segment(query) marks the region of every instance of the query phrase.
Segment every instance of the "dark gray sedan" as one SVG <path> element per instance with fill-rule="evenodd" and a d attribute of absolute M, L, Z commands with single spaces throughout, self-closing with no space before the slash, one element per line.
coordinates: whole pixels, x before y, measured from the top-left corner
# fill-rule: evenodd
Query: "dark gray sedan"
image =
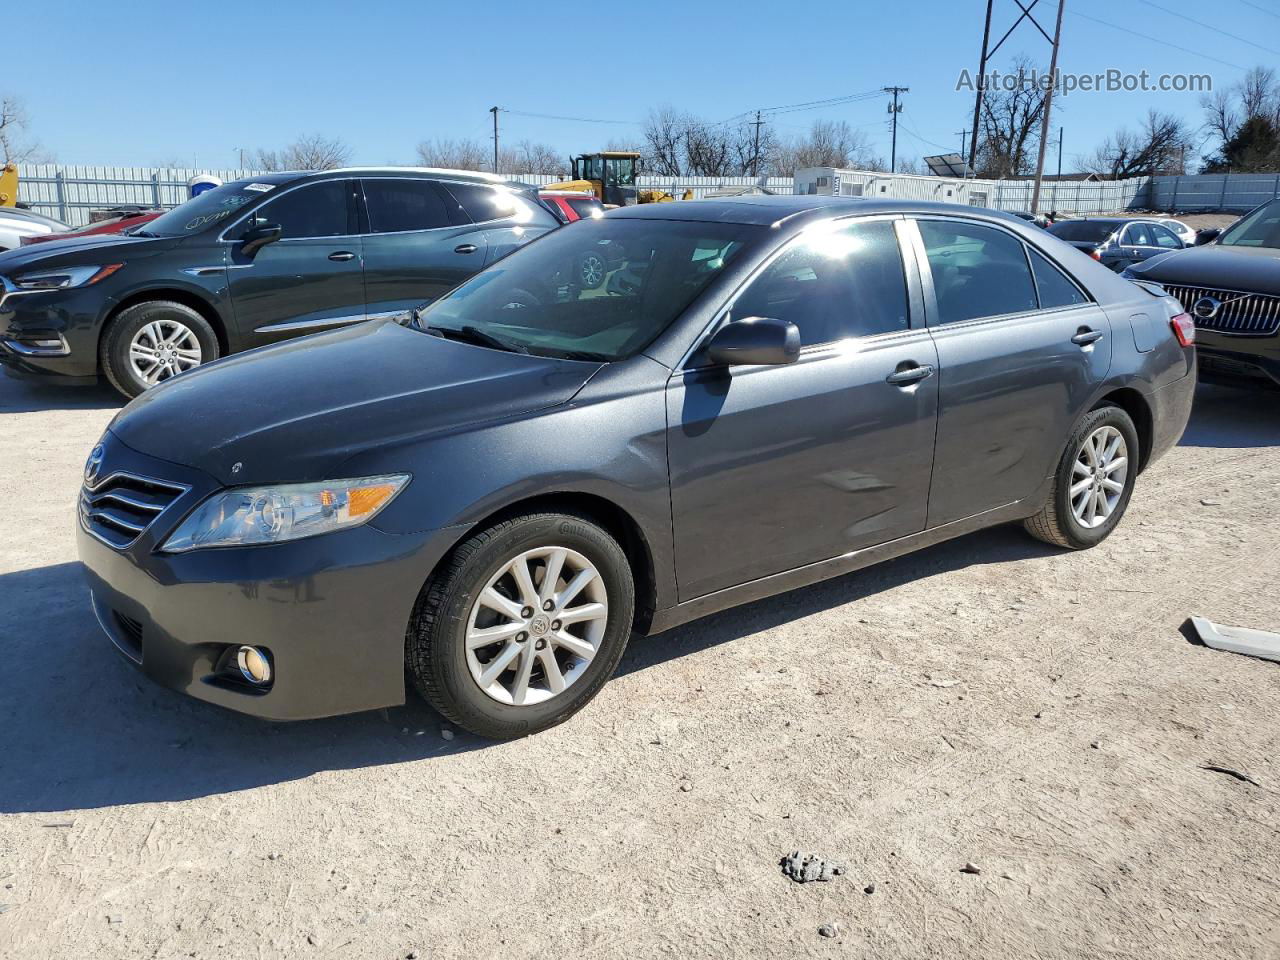
<path fill-rule="evenodd" d="M 410 681 L 448 719 L 488 737 L 517 737 L 562 721 L 590 700 L 611 675 L 633 631 L 651 633 L 992 525 L 1020 520 L 1033 535 L 1065 548 L 1092 547 L 1116 529 L 1143 470 L 1177 441 L 1188 419 L 1195 380 L 1194 328 L 1175 300 L 1127 281 L 1017 218 L 967 207 L 813 197 L 754 197 L 626 208 L 545 236 L 476 276 L 406 322 L 376 321 L 223 359 L 148 391 L 118 415 L 88 460 L 79 510 L 79 547 L 101 625 L 122 654 L 158 682 L 216 704 L 272 719 L 305 718 L 402 704 Z M 582 281 L 584 260 L 605 265 L 600 281 Z"/>
<path fill-rule="evenodd" d="M 1172 228 L 1153 220 L 1101 217 L 1058 221 L 1047 228 L 1050 233 L 1116 272 L 1153 257 L 1190 246 Z"/>

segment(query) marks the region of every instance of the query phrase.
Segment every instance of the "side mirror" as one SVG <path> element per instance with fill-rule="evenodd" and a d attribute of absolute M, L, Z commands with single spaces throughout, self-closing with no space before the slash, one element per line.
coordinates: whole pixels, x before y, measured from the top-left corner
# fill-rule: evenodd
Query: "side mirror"
<path fill-rule="evenodd" d="M 282 235 L 282 226 L 278 224 L 267 223 L 252 227 L 240 237 L 241 251 L 245 256 L 251 257 L 262 247 L 280 239 Z"/>
<path fill-rule="evenodd" d="M 1194 245 L 1198 246 L 1207 244 L 1217 239 L 1223 231 L 1217 228 L 1206 228 L 1197 231 Z"/>
<path fill-rule="evenodd" d="M 772 318 L 751 317 L 728 322 L 714 334 L 707 347 L 708 358 L 715 364 L 779 365 L 792 363 L 798 358 L 801 346 L 799 329 L 794 323 Z"/>

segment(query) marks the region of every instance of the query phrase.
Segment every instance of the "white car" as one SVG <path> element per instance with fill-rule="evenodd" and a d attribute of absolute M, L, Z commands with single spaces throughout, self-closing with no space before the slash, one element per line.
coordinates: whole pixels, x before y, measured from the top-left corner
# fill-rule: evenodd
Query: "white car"
<path fill-rule="evenodd" d="M 1161 223 L 1176 234 L 1183 242 L 1189 246 L 1195 245 L 1196 241 L 1196 230 L 1190 227 L 1183 222 L 1172 219 L 1160 218 L 1157 222 Z"/>
<path fill-rule="evenodd" d="M 69 226 L 61 221 L 30 210 L 8 207 L 0 207 L 0 252 L 18 248 L 23 237 L 63 232 L 69 230 Z"/>

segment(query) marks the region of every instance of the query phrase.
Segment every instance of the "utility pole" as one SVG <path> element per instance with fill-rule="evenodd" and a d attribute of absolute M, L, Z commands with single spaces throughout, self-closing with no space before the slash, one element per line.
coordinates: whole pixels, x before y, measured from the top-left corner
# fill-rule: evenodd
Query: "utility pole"
<path fill-rule="evenodd" d="M 493 116 L 493 173 L 498 174 L 499 158 L 499 141 L 498 122 L 499 106 L 493 106 L 489 110 Z"/>
<path fill-rule="evenodd" d="M 883 91 L 892 95 L 893 103 L 888 107 L 888 111 L 892 116 L 891 159 L 891 173 L 896 173 L 896 138 L 898 114 L 903 110 L 899 102 L 899 95 L 910 91 L 908 87 L 892 86 L 882 88 Z"/>
<path fill-rule="evenodd" d="M 961 159 L 963 165 L 966 161 L 966 153 L 965 155 L 966 145 L 965 140 L 970 130 L 964 130 L 958 131 L 952 135 L 960 136 L 960 150 L 959 152 Z"/>
<path fill-rule="evenodd" d="M 1055 31 L 1052 41 L 1052 51 L 1049 70 L 1050 83 L 1046 92 L 1034 188 L 1030 211 L 1033 216 L 1037 213 L 1042 184 L 1045 155 L 1050 128 L 1052 100 L 1057 78 L 1056 68 L 1059 50 L 1065 0 L 1059 0 Z"/>
<path fill-rule="evenodd" d="M 1063 142 L 1064 129 L 1061 125 L 1059 129 L 1057 171 L 1058 179 L 1061 180 L 1062 172 Z"/>
<path fill-rule="evenodd" d="M 763 123 L 761 116 L 761 111 L 757 110 L 754 125 L 755 130 L 754 135 L 753 160 L 753 176 L 759 176 L 760 142 L 760 129 Z"/>
<path fill-rule="evenodd" d="M 981 53 L 978 74 L 969 153 L 969 165 L 975 169 L 976 177 L 976 159 L 979 123 L 984 98 L 986 78 L 986 68 L 989 56 L 989 45 L 992 16 L 993 0 L 987 0 L 986 11 Z"/>

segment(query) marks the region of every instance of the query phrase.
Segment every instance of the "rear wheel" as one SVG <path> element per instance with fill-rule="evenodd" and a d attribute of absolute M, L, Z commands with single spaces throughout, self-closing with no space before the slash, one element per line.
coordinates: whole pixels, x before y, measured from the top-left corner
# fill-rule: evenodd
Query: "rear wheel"
<path fill-rule="evenodd" d="M 170 301 L 148 301 L 127 308 L 113 319 L 102 337 L 100 348 L 100 360 L 104 372 L 114 387 L 126 396 L 135 397 L 153 386 L 218 357 L 219 347 L 215 331 L 201 315 L 186 305 Z"/>
<path fill-rule="evenodd" d="M 589 519 L 571 514 L 541 513 L 518 516 L 482 530 L 457 547 L 423 588 L 406 636 L 406 664 L 417 689 L 434 708 L 451 721 L 482 736 L 503 739 L 528 735 L 564 721 L 588 702 L 613 673 L 630 636 L 634 605 L 634 584 L 625 553 L 610 534 Z"/>
<path fill-rule="evenodd" d="M 1038 514 L 1024 521 L 1025 528 L 1037 538 L 1056 545 L 1073 549 L 1087 548 L 1104 540 L 1118 524 L 1128 506 L 1137 476 L 1139 444 L 1136 428 L 1128 414 L 1119 407 L 1108 405 L 1091 411 L 1079 424 L 1065 450 L 1054 479 L 1053 488 L 1044 506 Z"/>

